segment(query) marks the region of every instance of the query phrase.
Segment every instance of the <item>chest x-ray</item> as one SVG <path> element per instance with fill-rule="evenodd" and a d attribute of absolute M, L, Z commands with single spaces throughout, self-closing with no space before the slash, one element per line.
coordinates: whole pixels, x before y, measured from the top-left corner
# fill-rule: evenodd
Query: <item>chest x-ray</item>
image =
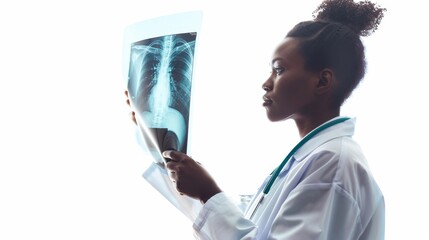
<path fill-rule="evenodd" d="M 131 102 L 136 112 L 137 122 L 143 137 L 144 144 L 147 149 L 158 162 L 162 162 L 161 151 L 174 149 L 185 153 L 187 149 L 188 128 L 190 107 L 192 75 L 196 37 L 197 32 L 190 32 L 188 33 L 174 34 L 161 36 L 142 40 L 131 44 L 128 80 L 128 89 Z"/>
<path fill-rule="evenodd" d="M 144 172 L 143 177 L 160 193 L 191 220 L 195 218 L 201 206 L 200 202 L 180 195 L 172 184 L 164 168 L 166 160 L 162 156 L 162 151 L 171 149 L 190 154 L 192 143 L 192 127 L 190 123 L 192 119 L 192 95 L 196 92 L 192 90 L 192 86 L 195 81 L 194 73 L 195 68 L 197 47 L 199 39 L 202 17 L 202 11 L 193 11 L 164 16 L 135 23 L 126 28 L 124 34 L 123 63 L 123 76 L 126 81 L 126 86 L 132 109 L 136 113 L 137 127 L 137 141 L 152 162 Z"/>

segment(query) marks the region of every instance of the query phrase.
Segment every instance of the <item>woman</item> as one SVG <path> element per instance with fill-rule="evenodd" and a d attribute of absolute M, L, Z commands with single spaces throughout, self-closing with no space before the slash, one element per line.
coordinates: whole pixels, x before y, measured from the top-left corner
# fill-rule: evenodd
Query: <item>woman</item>
<path fill-rule="evenodd" d="M 179 193 L 200 201 L 203 205 L 194 222 L 195 236 L 199 239 L 332 239 L 336 240 L 355 239 L 384 239 L 384 198 L 371 173 L 365 158 L 357 143 L 352 138 L 355 120 L 340 116 L 340 108 L 364 76 L 365 70 L 364 48 L 359 36 L 367 36 L 376 30 L 385 10 L 368 1 L 355 3 L 351 0 L 325 0 L 314 13 L 314 20 L 298 23 L 275 49 L 272 59 L 272 73 L 262 86 L 266 92 L 262 100 L 269 120 L 278 121 L 293 119 L 302 139 L 285 159 L 264 182 L 244 213 L 229 199 L 203 167 L 187 155 L 176 151 L 164 151 L 163 156 L 170 160 L 166 165 L 170 179 Z"/>

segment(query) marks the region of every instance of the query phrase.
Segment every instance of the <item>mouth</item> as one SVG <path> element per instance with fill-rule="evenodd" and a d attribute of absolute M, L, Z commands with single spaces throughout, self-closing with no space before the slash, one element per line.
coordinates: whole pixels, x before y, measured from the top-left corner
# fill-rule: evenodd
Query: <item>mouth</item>
<path fill-rule="evenodd" d="M 272 104 L 272 100 L 265 95 L 263 97 L 263 104 L 261 105 L 265 106 L 263 107 L 268 106 Z"/>

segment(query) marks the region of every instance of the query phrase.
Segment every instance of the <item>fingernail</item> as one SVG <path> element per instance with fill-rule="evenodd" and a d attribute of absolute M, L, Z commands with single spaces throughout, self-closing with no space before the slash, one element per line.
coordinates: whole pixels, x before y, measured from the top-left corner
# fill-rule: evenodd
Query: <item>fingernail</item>
<path fill-rule="evenodd" d="M 167 151 L 162 152 L 163 157 L 168 157 L 168 151 L 169 153 L 168 149 Z"/>

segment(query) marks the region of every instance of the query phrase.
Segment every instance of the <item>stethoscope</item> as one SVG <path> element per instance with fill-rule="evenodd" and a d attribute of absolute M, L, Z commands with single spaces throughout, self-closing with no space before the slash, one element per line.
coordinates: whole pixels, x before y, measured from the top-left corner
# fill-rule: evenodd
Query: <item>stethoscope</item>
<path fill-rule="evenodd" d="M 341 117 L 325 123 L 321 125 L 309 133 L 301 139 L 298 143 L 289 153 L 284 159 L 281 163 L 271 174 L 271 176 L 266 185 L 264 189 L 253 202 L 249 207 L 246 213 L 246 216 L 249 220 L 253 217 L 256 211 L 262 203 L 262 202 L 265 197 L 269 192 L 275 181 L 283 168 L 290 159 L 303 145 L 317 134 L 322 131 L 332 126 L 350 119 L 349 117 Z"/>

